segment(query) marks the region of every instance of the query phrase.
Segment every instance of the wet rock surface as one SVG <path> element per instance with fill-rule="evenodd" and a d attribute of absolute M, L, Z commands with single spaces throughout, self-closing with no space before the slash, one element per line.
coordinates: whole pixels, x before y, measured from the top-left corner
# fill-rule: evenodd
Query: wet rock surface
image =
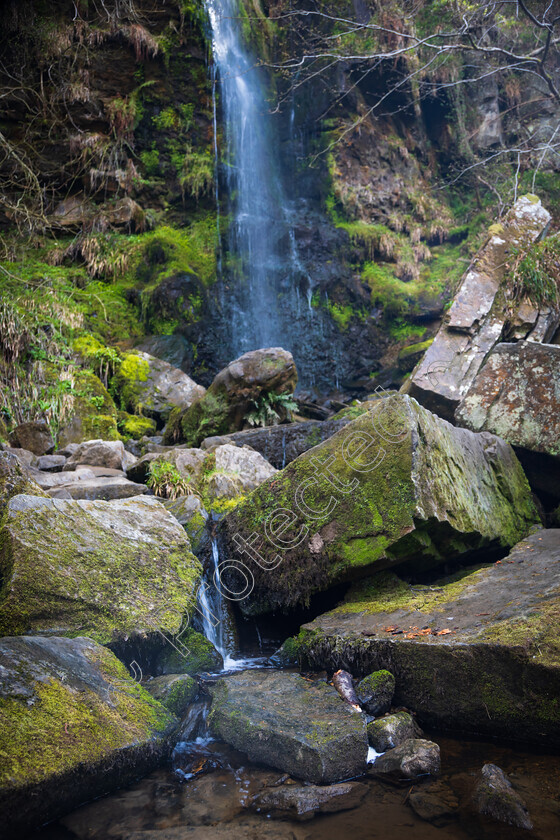
<path fill-rule="evenodd" d="M 411 714 L 401 711 L 367 723 L 368 742 L 379 753 L 395 748 L 408 739 L 421 739 L 422 733 L 420 728 Z"/>
<path fill-rule="evenodd" d="M 487 764 L 482 768 L 473 797 L 475 805 L 480 813 L 489 816 L 498 821 L 523 829 L 531 830 L 533 826 L 527 807 L 521 796 L 516 792 L 508 778 L 500 768 L 492 764 Z"/>
<path fill-rule="evenodd" d="M 363 784 L 354 782 L 348 782 L 335 785 L 318 786 L 314 785 L 301 786 L 297 785 L 283 786 L 270 789 L 266 789 L 252 800 L 251 807 L 258 812 L 264 812 L 274 818 L 291 818 L 303 821 L 311 819 L 318 813 L 331 813 L 348 810 L 358 806 L 367 792 L 367 786 Z"/>
<path fill-rule="evenodd" d="M 369 771 L 373 776 L 398 782 L 417 778 L 427 775 L 437 776 L 441 768 L 439 744 L 423 739 L 409 739 L 402 742 L 399 746 L 389 750 L 375 760 Z"/>
<path fill-rule="evenodd" d="M 20 836 L 63 814 L 88 799 L 102 795 L 154 768 L 170 750 L 169 736 L 179 721 L 131 679 L 126 669 L 111 652 L 87 638 L 40 638 L 20 637 L 0 639 L 0 800 L 5 837 Z"/>
<path fill-rule="evenodd" d="M 395 703 L 415 710 L 422 724 L 508 737 L 550 745 L 560 743 L 560 711 L 555 699 L 560 690 L 556 633 L 560 593 L 560 529 L 540 530 L 521 541 L 503 561 L 462 572 L 429 585 L 410 585 L 385 572 L 357 586 L 337 608 L 306 625 L 296 642 L 300 657 L 313 667 L 336 670 L 343 663 L 359 674 L 381 666 L 390 670 L 396 677 Z"/>
<path fill-rule="evenodd" d="M 222 680 L 211 690 L 213 696 L 211 722 L 213 731 L 237 749 L 247 753 L 250 760 L 283 770 L 298 778 L 315 783 L 331 783 L 359 775 L 366 770 L 367 738 L 364 718 L 341 701 L 335 690 L 321 682 L 309 683 L 298 675 L 284 672 L 247 671 Z"/>
<path fill-rule="evenodd" d="M 359 683 L 356 690 L 358 698 L 362 706 L 367 713 L 374 716 L 389 711 L 395 691 L 395 677 L 388 671 L 384 670 L 380 670 L 366 676 Z"/>

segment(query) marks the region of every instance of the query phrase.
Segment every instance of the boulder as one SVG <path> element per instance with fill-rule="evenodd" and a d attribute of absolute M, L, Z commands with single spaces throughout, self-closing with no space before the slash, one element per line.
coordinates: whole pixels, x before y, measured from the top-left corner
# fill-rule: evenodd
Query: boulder
<path fill-rule="evenodd" d="M 388 670 L 380 670 L 370 674 L 361 680 L 356 689 L 358 698 L 362 706 L 368 714 L 375 716 L 389 711 L 395 691 L 395 678 Z"/>
<path fill-rule="evenodd" d="M 40 456 L 51 452 L 54 448 L 54 440 L 46 421 L 33 421 L 20 424 L 10 433 L 10 441 L 12 445 L 30 451 L 35 455 Z"/>
<path fill-rule="evenodd" d="M 61 472 L 67 460 L 63 455 L 54 454 L 56 455 L 45 455 L 38 457 L 36 465 L 37 469 L 48 472 Z"/>
<path fill-rule="evenodd" d="M 414 575 L 478 549 L 514 546 L 538 520 L 527 479 L 511 447 L 496 437 L 457 428 L 427 411 L 408 397 L 398 395 L 375 401 L 369 413 L 361 416 L 319 446 L 297 458 L 281 472 L 264 482 L 221 521 L 219 528 L 230 560 L 222 578 L 229 591 L 244 592 L 235 568 L 243 570 L 249 592 L 237 600 L 244 614 L 257 614 L 305 603 L 311 595 L 337 584 L 391 566 L 401 565 Z"/>
<path fill-rule="evenodd" d="M 180 645 L 167 645 L 158 657 L 155 671 L 161 675 L 169 675 L 184 674 L 195 675 L 201 673 L 219 671 L 223 669 L 223 658 L 213 645 L 203 634 L 196 631 L 191 628 L 188 628 L 180 634 Z"/>
<path fill-rule="evenodd" d="M 297 457 L 325 440 L 351 422 L 351 418 L 341 418 L 322 421 L 315 420 L 307 422 L 284 424 L 262 428 L 250 429 L 226 435 L 205 438 L 200 445 L 202 449 L 211 451 L 217 447 L 226 444 L 232 444 L 238 446 L 248 445 L 262 455 L 271 464 L 278 469 L 282 469 Z"/>
<path fill-rule="evenodd" d="M 187 674 L 171 674 L 153 678 L 144 686 L 150 695 L 160 702 L 174 715 L 181 718 L 185 715 L 189 707 L 194 701 L 198 692 L 198 685 L 194 679 Z"/>
<path fill-rule="evenodd" d="M 181 627 L 185 613 L 194 603 L 194 590 L 200 578 L 201 566 L 192 554 L 184 530 L 156 499 L 148 497 L 107 502 L 71 501 L 18 495 L 8 502 L 0 534 L 0 572 L 3 582 L 0 604 L 0 635 L 34 634 L 73 635 L 84 633 L 104 644 L 136 632 L 177 633 Z"/>
<path fill-rule="evenodd" d="M 408 739 L 396 747 L 386 752 L 377 758 L 369 770 L 369 774 L 376 777 L 396 781 L 415 779 L 421 776 L 428 775 L 437 776 L 440 771 L 440 748 L 436 743 L 421 739 Z"/>
<path fill-rule="evenodd" d="M 510 781 L 501 769 L 493 764 L 485 764 L 482 769 L 473 796 L 475 806 L 481 814 L 489 816 L 498 821 L 523 829 L 531 830 L 533 826 L 526 804 L 521 797 L 514 789 Z"/>
<path fill-rule="evenodd" d="M 57 488 L 68 484 L 95 479 L 95 474 L 92 469 L 85 466 L 81 466 L 73 472 L 49 473 L 33 469 L 33 468 L 27 470 L 28 475 L 39 487 L 47 491 L 52 488 Z"/>
<path fill-rule="evenodd" d="M 175 410 L 171 415 L 164 433 L 164 443 L 169 444 L 184 442 L 197 447 L 203 439 L 210 435 L 220 435 L 237 431 L 242 428 L 247 414 L 255 405 L 269 394 L 292 394 L 297 383 L 297 373 L 292 354 L 280 348 L 266 348 L 246 353 L 232 362 L 216 376 L 205 395 L 185 411 Z"/>
<path fill-rule="evenodd" d="M 143 352 L 166 362 L 175 368 L 178 368 L 188 373 L 191 367 L 193 354 L 192 349 L 187 340 L 181 335 L 177 333 L 171 335 L 155 335 L 146 337 L 134 350 Z"/>
<path fill-rule="evenodd" d="M 213 698 L 210 718 L 212 731 L 235 748 L 247 753 L 250 760 L 285 771 L 298 778 L 318 784 L 328 784 L 360 775 L 366 771 L 367 741 L 364 717 L 341 702 L 336 690 L 321 681 L 311 683 L 294 673 L 266 671 L 246 671 L 221 680 L 211 689 Z"/>
<path fill-rule="evenodd" d="M 71 400 L 66 415 L 61 420 L 57 436 L 58 454 L 66 454 L 66 448 L 85 441 L 100 438 L 114 441 L 120 438 L 117 426 L 117 410 L 113 399 L 99 378 L 91 370 L 74 368 L 72 375 L 74 380 L 74 394 L 67 399 Z M 59 371 L 53 366 L 48 366 L 47 371 L 50 381 L 56 382 Z"/>
<path fill-rule="evenodd" d="M 511 344 L 500 343 L 491 354 L 464 397 L 456 412 L 456 423 L 476 431 L 488 431 L 498 435 L 515 447 L 535 491 L 543 492 L 555 499 L 560 499 L 560 387 L 560 346 L 540 344 L 528 341 Z"/>
<path fill-rule="evenodd" d="M 463 569 L 451 577 L 433 581 L 428 585 L 411 585 L 384 571 L 354 586 L 339 607 L 303 626 L 299 636 L 290 643 L 303 668 L 333 671 L 343 667 L 362 674 L 384 666 L 396 676 L 395 705 L 412 708 L 427 727 L 533 743 L 556 749 L 560 744 L 560 653 L 557 640 L 558 614 L 560 607 L 560 529 L 542 529 L 525 538 L 505 559 L 495 563 Z"/>
<path fill-rule="evenodd" d="M 70 498 L 94 501 L 99 500 L 110 501 L 135 497 L 147 493 L 147 487 L 143 484 L 138 484 L 130 481 L 123 477 L 94 477 L 88 479 L 84 479 L 73 482 L 71 478 L 67 478 L 67 482 L 60 486 L 68 492 Z"/>
<path fill-rule="evenodd" d="M 148 452 L 127 468 L 127 477 L 133 481 L 145 483 L 148 477 L 150 463 L 155 460 L 164 460 L 175 465 L 182 476 L 194 482 L 201 474 L 207 455 L 203 450 L 194 448 L 174 447 L 169 448 L 160 447 L 164 451 Z"/>
<path fill-rule="evenodd" d="M 177 520 L 185 529 L 190 541 L 192 549 L 195 553 L 198 549 L 205 531 L 208 515 L 199 497 L 195 495 L 189 496 L 180 496 L 173 500 L 163 499 L 160 501 L 165 507 Z"/>
<path fill-rule="evenodd" d="M 300 821 L 306 821 L 311 819 L 319 813 L 333 813 L 355 808 L 361 803 L 368 791 L 367 785 L 357 782 L 346 782 L 333 785 L 319 786 L 310 784 L 305 786 L 295 785 L 283 785 L 272 788 L 267 788 L 255 796 L 251 803 L 251 807 L 258 812 L 266 812 L 268 817 L 284 819 L 294 819 Z"/>
<path fill-rule="evenodd" d="M 488 240 L 472 262 L 433 342 L 424 355 L 405 387 L 409 394 L 425 406 L 449 420 L 453 420 L 455 411 L 474 381 L 488 354 L 500 340 L 507 320 L 511 318 L 500 291 L 507 270 L 508 256 L 513 248 L 522 249 L 537 240 L 547 228 L 551 217 L 536 196 L 523 196 L 515 203 L 501 224 L 490 227 Z"/>
<path fill-rule="evenodd" d="M 36 468 L 39 459 L 35 454 L 28 450 L 20 448 L 14 448 L 7 446 L 2 451 L 8 451 L 16 457 L 22 466 Z M 42 456 L 46 458 L 51 456 Z"/>
<path fill-rule="evenodd" d="M 422 732 L 412 715 L 405 711 L 401 711 L 367 723 L 368 742 L 379 754 L 398 746 L 407 740 L 421 738 Z"/>
<path fill-rule="evenodd" d="M 122 407 L 135 413 L 140 407 L 143 413 L 158 420 L 166 420 L 174 407 L 182 411 L 204 396 L 206 389 L 199 385 L 180 369 L 159 358 L 140 350 L 126 355 L 113 381 L 120 394 Z"/>
<path fill-rule="evenodd" d="M 18 637 L 0 639 L 0 805 L 4 838 L 21 837 L 82 804 L 127 784 L 156 767 L 170 752 L 170 735 L 178 722 L 166 709 L 130 678 L 127 670 L 111 652 L 88 638 Z"/>
<path fill-rule="evenodd" d="M 8 502 L 11 498 L 20 494 L 24 494 L 40 496 L 46 496 L 43 491 L 29 476 L 27 472 L 23 469 L 19 460 L 16 455 L 9 451 L 0 451 L 0 516 L 1 516 Z"/>
<path fill-rule="evenodd" d="M 239 447 L 230 444 L 226 444 L 216 448 L 207 458 L 209 462 L 214 464 L 214 472 L 208 482 L 208 492 L 211 497 L 218 498 L 225 496 L 230 498 L 236 495 L 249 493 L 260 485 L 267 479 L 276 474 L 277 470 L 259 453 L 247 446 Z M 222 491 L 219 486 L 213 486 L 212 479 L 229 477 L 236 482 L 237 492 Z"/>
<path fill-rule="evenodd" d="M 113 441 L 97 439 L 86 441 L 81 443 L 73 454 L 68 458 L 64 468 L 65 471 L 75 470 L 77 466 L 86 465 L 104 467 L 121 470 L 126 469 L 125 464 L 125 459 L 126 453 L 122 441 Z"/>

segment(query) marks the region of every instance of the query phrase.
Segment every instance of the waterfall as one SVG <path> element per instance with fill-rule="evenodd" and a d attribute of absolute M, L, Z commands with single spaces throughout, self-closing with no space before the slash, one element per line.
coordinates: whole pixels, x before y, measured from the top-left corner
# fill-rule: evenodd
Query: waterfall
<path fill-rule="evenodd" d="M 279 154 L 279 141 L 275 138 L 267 95 L 267 78 L 244 39 L 244 20 L 241 16 L 240 0 L 206 0 L 212 35 L 213 55 L 219 87 L 219 102 L 223 139 L 220 157 L 222 174 L 219 180 L 223 197 L 222 233 L 224 250 L 222 266 L 221 325 L 217 329 L 223 334 L 223 346 L 231 359 L 246 351 L 267 346 L 282 346 L 294 353 L 301 377 L 302 363 L 297 356 L 303 357 L 302 336 L 307 336 L 314 313 L 308 308 L 300 311 L 300 293 L 308 298 L 312 283 L 299 256 L 293 230 L 294 213 L 284 195 Z"/>

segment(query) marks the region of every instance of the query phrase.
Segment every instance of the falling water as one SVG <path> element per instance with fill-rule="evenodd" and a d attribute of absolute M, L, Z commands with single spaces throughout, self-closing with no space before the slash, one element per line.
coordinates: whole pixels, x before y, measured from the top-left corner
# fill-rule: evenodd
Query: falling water
<path fill-rule="evenodd" d="M 299 307 L 300 291 L 307 297 L 312 282 L 300 260 L 292 228 L 293 213 L 283 193 L 277 141 L 272 130 L 266 75 L 257 65 L 243 36 L 244 27 L 239 11 L 239 0 L 206 0 L 212 32 L 213 54 L 218 73 L 223 138 L 221 182 L 225 196 L 224 202 L 229 223 L 225 237 L 225 257 L 223 261 L 223 284 L 228 291 L 223 300 L 223 332 L 230 358 L 257 347 L 280 345 L 292 351 L 298 363 L 301 340 L 314 313 L 306 307 L 302 314 Z"/>

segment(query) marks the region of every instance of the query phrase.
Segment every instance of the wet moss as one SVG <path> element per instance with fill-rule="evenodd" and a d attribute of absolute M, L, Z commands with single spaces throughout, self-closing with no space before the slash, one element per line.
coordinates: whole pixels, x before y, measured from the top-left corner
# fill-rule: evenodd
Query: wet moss
<path fill-rule="evenodd" d="M 112 386 L 117 392 L 119 396 L 122 408 L 131 410 L 136 413 L 142 406 L 142 401 L 143 385 L 147 382 L 150 370 L 149 363 L 136 354 L 131 353 L 125 356 L 120 365 L 117 373 L 112 381 Z"/>
<path fill-rule="evenodd" d="M 157 428 L 156 423 L 153 419 L 141 416 L 131 414 L 121 411 L 118 415 L 118 426 L 120 431 L 124 438 L 131 438 L 138 440 L 145 436 L 150 436 L 155 434 Z"/>

